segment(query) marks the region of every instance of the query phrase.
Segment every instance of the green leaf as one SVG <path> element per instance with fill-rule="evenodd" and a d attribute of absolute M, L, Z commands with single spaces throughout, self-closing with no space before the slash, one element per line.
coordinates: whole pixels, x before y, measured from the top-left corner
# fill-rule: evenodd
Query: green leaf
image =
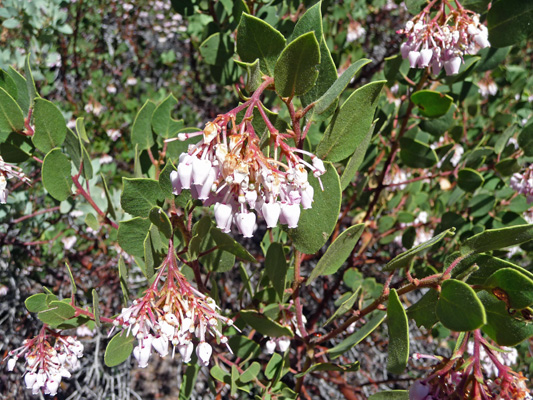
<path fill-rule="evenodd" d="M 261 70 L 266 74 L 273 77 L 276 63 L 278 57 L 285 47 L 285 39 L 281 33 L 267 23 L 260 19 L 243 12 L 237 31 L 237 52 L 243 62 L 252 63 L 259 59 Z"/>
<path fill-rule="evenodd" d="M 386 81 L 376 81 L 361 87 L 353 92 L 350 96 L 343 104 L 339 110 L 333 118 L 316 150 L 317 156 L 324 160 L 335 162 L 340 161 L 352 155 L 357 148 L 364 141 L 373 122 L 375 110 L 382 87 Z"/>
<path fill-rule="evenodd" d="M 483 185 L 484 181 L 483 177 L 480 173 L 475 170 L 468 168 L 464 168 L 458 172 L 458 176 L 457 183 L 460 188 L 467 192 L 474 192 L 478 188 Z"/>
<path fill-rule="evenodd" d="M 46 153 L 50 151 L 52 148 L 61 146 L 65 139 L 67 127 L 63 116 L 58 108 L 54 104 L 47 100 L 38 97 L 35 101 L 33 115 L 33 119 L 35 127 L 32 141 L 36 148 Z"/>
<path fill-rule="evenodd" d="M 123 191 L 121 197 L 121 205 L 124 211 L 134 216 L 147 217 L 153 207 L 158 206 L 158 202 L 162 202 L 164 200 L 164 196 L 157 181 L 152 179 L 144 178 L 123 178 Z"/>
<path fill-rule="evenodd" d="M 325 163 L 326 169 L 326 173 L 320 177 L 324 190 L 322 191 L 319 181 L 313 176 L 309 176 L 309 181 L 314 190 L 314 202 L 311 209 L 306 210 L 302 210 L 297 229 L 288 229 L 288 233 L 293 242 L 294 246 L 301 252 L 309 254 L 314 254 L 325 244 L 335 227 L 340 211 L 341 194 L 339 177 L 335 169 L 331 163 Z"/>
<path fill-rule="evenodd" d="M 517 172 L 518 172 L 522 169 L 515 158 L 507 158 L 503 159 L 495 165 L 496 170 L 503 176 L 510 176 Z"/>
<path fill-rule="evenodd" d="M 22 110 L 13 98 L 2 88 L 0 88 L 0 138 L 3 136 L 7 137 L 10 132 L 21 132 L 24 128 L 24 116 Z"/>
<path fill-rule="evenodd" d="M 274 377 L 276 375 L 280 372 L 283 366 L 283 358 L 280 354 L 276 353 L 274 353 L 268 363 L 265 369 L 265 375 L 267 379 L 272 380 Z"/>
<path fill-rule="evenodd" d="M 7 72 L 11 77 L 14 81 L 17 87 L 17 98 L 15 99 L 22 110 L 24 115 L 28 113 L 29 107 L 30 102 L 28 89 L 26 79 L 17 71 L 11 67 L 9 67 Z"/>
<path fill-rule="evenodd" d="M 25 305 L 28 311 L 33 313 L 37 313 L 41 311 L 45 310 L 49 307 L 48 306 L 46 302 L 46 299 L 48 295 L 44 293 L 39 293 L 33 295 L 29 297 L 25 300 Z"/>
<path fill-rule="evenodd" d="M 87 226 L 96 231 L 98 231 L 100 227 L 100 225 L 96 217 L 93 213 L 89 212 L 86 215 L 84 222 L 85 222 Z"/>
<path fill-rule="evenodd" d="M 314 113 L 321 114 L 327 110 L 339 97 L 345 89 L 357 72 L 364 66 L 372 61 L 368 59 L 360 59 L 345 70 L 343 73 L 323 95 L 317 100 L 314 109 Z"/>
<path fill-rule="evenodd" d="M 76 293 L 77 289 L 73 275 L 70 267 L 68 263 L 69 262 L 65 263 L 71 284 L 71 294 L 73 295 Z"/>
<path fill-rule="evenodd" d="M 127 335 L 123 332 L 120 332 L 113 337 L 107 345 L 104 357 L 104 361 L 107 367 L 111 367 L 116 366 L 127 360 L 133 350 L 133 344 L 134 338 L 131 334 Z"/>
<path fill-rule="evenodd" d="M 293 337 L 293 333 L 289 327 L 283 326 L 277 322 L 271 319 L 264 315 L 252 310 L 241 310 L 240 315 L 245 322 L 260 333 L 267 336 L 274 337 L 280 337 L 284 336 Z"/>
<path fill-rule="evenodd" d="M 4 89 L 13 99 L 17 99 L 18 97 L 18 89 L 17 85 L 14 80 L 7 72 L 2 69 L 0 69 L 0 88 Z"/>
<path fill-rule="evenodd" d="M 87 135 L 84 123 L 84 118 L 80 117 L 78 118 L 77 118 L 75 122 L 77 134 L 80 139 L 87 143 L 90 143 L 89 139 Z"/>
<path fill-rule="evenodd" d="M 240 375 L 239 382 L 242 383 L 247 383 L 253 381 L 258 375 L 261 370 L 261 365 L 257 362 L 253 362 L 248 369 L 247 369 Z"/>
<path fill-rule="evenodd" d="M 103 173 L 100 174 L 100 175 L 104 189 L 104 191 L 106 198 L 107 202 L 107 206 L 106 213 L 110 215 L 113 219 L 117 219 L 116 213 L 111 195 Z"/>
<path fill-rule="evenodd" d="M 418 327 L 424 326 L 427 330 L 431 329 L 434 324 L 438 322 L 438 318 L 436 314 L 436 305 L 439 297 L 439 293 L 435 289 L 431 289 L 423 295 L 421 299 L 407 309 L 407 313 L 408 317 L 414 319 Z"/>
<path fill-rule="evenodd" d="M 495 197 L 491 195 L 487 194 L 481 194 L 474 197 L 469 201 L 468 205 L 471 209 L 470 216 L 475 218 L 479 217 L 483 217 L 487 215 L 494 207 L 495 201 Z"/>
<path fill-rule="evenodd" d="M 281 97 L 290 97 L 303 95 L 314 85 L 318 75 L 316 67 L 320 62 L 320 51 L 319 44 L 313 32 L 309 32 L 294 40 L 283 50 L 276 63 L 275 68 L 275 89 L 277 94 Z"/>
<path fill-rule="evenodd" d="M 152 208 L 149 214 L 149 218 L 150 220 L 166 238 L 170 239 L 172 236 L 172 226 L 169 218 L 165 211 L 160 207 L 157 206 Z"/>
<path fill-rule="evenodd" d="M 316 266 L 311 273 L 306 283 L 308 285 L 321 275 L 331 275 L 338 271 L 338 270 L 346 260 L 353 250 L 359 239 L 366 224 L 359 224 L 350 227 L 341 233 L 337 238 L 327 249 L 324 255 L 321 257 Z"/>
<path fill-rule="evenodd" d="M 479 62 L 476 67 L 476 71 L 481 72 L 492 70 L 498 68 L 502 64 L 509 53 L 511 49 L 511 46 L 508 47 L 498 48 L 491 47 L 483 49 L 478 52 L 478 55 L 481 56 L 481 60 Z M 490 0 L 482 0 L 487 2 Z"/>
<path fill-rule="evenodd" d="M 122 255 L 121 255 L 118 261 L 118 269 L 121 288 L 123 296 L 123 302 L 124 306 L 127 306 L 129 297 L 128 282 L 127 278 L 128 276 L 128 272 Z"/>
<path fill-rule="evenodd" d="M 527 225 L 519 225 L 506 228 L 486 230 L 467 239 L 461 246 L 461 254 L 477 253 L 481 253 L 521 244 L 533 239 L 533 224 Z"/>
<path fill-rule="evenodd" d="M 29 107 L 33 109 L 34 103 L 36 98 L 40 98 L 36 88 L 34 78 L 31 69 L 29 61 L 30 57 L 30 54 L 27 54 L 24 66 L 24 70 L 29 96 Z"/>
<path fill-rule="evenodd" d="M 408 137 L 402 137 L 400 140 L 400 159 L 408 166 L 414 168 L 428 168 L 433 166 L 439 161 L 435 151 L 431 147 L 424 143 Z"/>
<path fill-rule="evenodd" d="M 265 259 L 265 271 L 280 299 L 282 302 L 284 293 L 288 266 L 285 256 L 282 243 L 272 243 L 269 247 Z"/>
<path fill-rule="evenodd" d="M 329 324 L 340 316 L 346 313 L 351 310 L 356 301 L 359 296 L 359 293 L 361 289 L 361 285 L 355 289 L 353 293 L 348 292 L 345 294 L 347 298 L 341 304 L 338 309 L 336 309 L 334 313 L 330 316 L 324 325 L 325 326 Z M 338 300 L 342 300 L 344 298 L 344 294 L 343 296 Z"/>
<path fill-rule="evenodd" d="M 71 163 L 66 156 L 62 153 L 60 149 L 53 149 L 44 158 L 41 172 L 43 185 L 50 195 L 57 200 L 61 201 L 65 200 L 70 196 L 71 192 L 72 179 L 71 178 Z"/>
<path fill-rule="evenodd" d="M 440 297 L 437 303 L 436 312 L 442 324 L 447 328 L 456 332 L 471 331 L 479 328 L 486 323 L 486 315 L 485 310 L 481 302 L 472 288 L 464 282 L 453 279 L 450 279 L 443 282 Z"/>
<path fill-rule="evenodd" d="M 533 280 L 514 269 L 508 268 L 504 268 L 493 273 L 486 282 L 485 285 L 491 288 L 496 288 L 504 291 L 508 302 L 507 305 L 514 309 L 520 310 L 533 305 Z"/>
<path fill-rule="evenodd" d="M 480 14 L 482 14 L 486 12 L 487 11 L 487 7 L 490 2 L 490 0 L 463 0 L 461 3 L 463 7 L 467 8 Z"/>
<path fill-rule="evenodd" d="M 505 303 L 499 300 L 494 296 L 482 290 L 478 295 L 486 311 L 487 319 L 487 324 L 482 327 L 482 331 L 488 335 L 492 339 L 500 346 L 515 346 L 527 339 L 533 336 L 533 324 L 519 320 L 516 316 L 510 315 Z"/>
<path fill-rule="evenodd" d="M 210 65 L 222 65 L 227 59 L 228 50 L 225 47 L 225 45 L 223 38 L 220 32 L 216 32 L 207 38 L 200 44 L 199 51 L 203 58 L 205 62 Z"/>
<path fill-rule="evenodd" d="M 230 347 L 234 350 L 236 356 L 242 359 L 251 358 L 257 357 L 261 353 L 261 349 L 259 345 L 254 341 L 242 335 L 236 335 L 229 338 L 228 343 Z"/>
<path fill-rule="evenodd" d="M 255 263 L 257 261 L 242 245 L 237 242 L 230 236 L 223 232 L 219 229 L 213 226 L 210 231 L 211 235 L 215 241 L 219 249 L 226 251 L 244 260 Z"/>
<path fill-rule="evenodd" d="M 386 313 L 381 311 L 376 311 L 373 317 L 364 325 L 337 345 L 327 351 L 330 355 L 331 359 L 334 359 L 345 353 L 363 340 L 371 333 L 382 323 L 386 316 Z"/>
<path fill-rule="evenodd" d="M 409 400 L 409 395 L 408 391 L 404 390 L 390 390 L 392 391 L 388 391 L 380 392 L 370 396 L 367 400 Z"/>
<path fill-rule="evenodd" d="M 51 326 L 52 327 L 59 325 L 75 316 L 76 310 L 70 305 L 61 301 L 53 301 L 49 304 L 48 309 L 39 312 L 38 317 L 42 322 Z"/>
<path fill-rule="evenodd" d="M 252 63 L 248 63 L 240 61 L 235 60 L 235 63 L 241 67 L 246 71 L 245 85 L 245 89 L 250 92 L 254 91 L 259 87 L 262 82 L 262 75 L 260 69 L 259 59 L 257 59 Z"/>
<path fill-rule="evenodd" d="M 342 190 L 346 189 L 353 179 L 359 168 L 364 160 L 365 155 L 372 138 L 376 125 L 374 123 L 358 146 L 356 148 L 353 154 L 349 160 L 344 170 L 340 179 L 341 185 Z"/>
<path fill-rule="evenodd" d="M 533 32 L 533 25 L 531 22 L 533 19 L 533 3 L 528 0 L 503 0 L 498 1 L 494 1 L 487 15 L 487 22 L 491 47 L 499 48 L 513 45 L 529 37 Z"/>
<path fill-rule="evenodd" d="M 162 192 L 167 199 L 173 200 L 174 196 L 173 195 L 173 188 L 171 180 L 170 175 L 172 171 L 177 171 L 176 167 L 175 167 L 171 161 L 168 161 L 163 168 L 160 173 L 159 178 L 159 182 L 160 188 Z"/>
<path fill-rule="evenodd" d="M 428 90 L 421 90 L 411 94 L 411 101 L 419 108 L 421 115 L 430 118 L 436 118 L 445 115 L 449 110 L 453 102 L 453 98 L 440 92 Z"/>
<path fill-rule="evenodd" d="M 178 400 L 187 400 L 191 397 L 196 381 L 198 373 L 201 368 L 201 366 L 196 363 L 188 364 L 185 374 L 182 375 L 182 381 L 180 387 Z"/>
<path fill-rule="evenodd" d="M 138 145 L 139 150 L 145 150 L 151 148 L 154 144 L 152 128 L 152 116 L 157 107 L 153 101 L 147 100 L 137 114 L 134 120 L 131 132 L 131 141 L 133 145 Z"/>
<path fill-rule="evenodd" d="M 184 126 L 183 120 L 176 120 L 171 117 L 171 113 L 178 103 L 177 99 L 171 94 L 166 99 L 161 102 L 153 112 L 151 121 L 153 130 L 155 133 L 165 139 L 176 137 L 178 133 Z M 145 119 L 148 112 L 152 109 L 152 105 L 148 106 L 145 102 L 146 110 L 139 128 L 143 133 L 139 132 L 135 137 L 139 136 L 138 138 L 141 143 L 138 150 L 142 150 L 149 142 L 148 138 L 141 139 L 141 135 L 144 133 L 143 137 L 150 135 L 143 129 L 146 129 L 146 123 Z"/>
<path fill-rule="evenodd" d="M 456 228 L 451 228 L 447 230 L 440 233 L 432 238 L 428 241 L 417 246 L 405 252 L 398 255 L 385 266 L 384 271 L 391 271 L 396 269 L 403 268 L 409 266 L 413 258 L 418 254 L 423 251 L 428 249 L 439 242 L 447 236 L 453 236 Z"/>
<path fill-rule="evenodd" d="M 392 373 L 401 374 L 406 368 L 409 356 L 409 329 L 407 316 L 402 304 L 395 289 L 391 289 L 388 301 L 387 311 L 387 315 L 389 342 L 388 353 L 387 370 Z"/>
<path fill-rule="evenodd" d="M 322 20 L 321 7 L 322 3 L 320 0 L 318 3 L 308 9 L 299 19 L 296 24 L 290 37 L 289 42 L 290 42 L 305 34 L 309 32 L 314 32 L 316 38 L 318 39 L 322 38 L 323 32 Z"/>
<path fill-rule="evenodd" d="M 519 135 L 517 139 L 518 144 L 520 148 L 524 151 L 524 155 L 528 157 L 533 157 L 533 122 L 529 122 L 523 129 Z"/>
<path fill-rule="evenodd" d="M 422 10 L 423 6 L 427 5 L 427 0 L 405 0 L 405 4 L 409 13 L 416 15 L 417 14 Z"/>
<path fill-rule="evenodd" d="M 533 273 L 523 268 L 505 260 L 485 254 L 477 254 L 466 258 L 459 263 L 454 269 L 452 274 L 453 278 L 464 274 L 472 265 L 476 264 L 479 268 L 479 270 L 473 272 L 468 278 L 467 283 L 474 285 L 484 285 L 489 277 L 497 271 L 504 268 L 509 268 L 519 272 L 533 281 Z"/>
<path fill-rule="evenodd" d="M 118 242 L 122 249 L 129 254 L 140 258 L 144 257 L 144 241 L 152 223 L 147 219 L 137 217 L 129 220 L 119 222 L 118 238 Z"/>
<path fill-rule="evenodd" d="M 434 136 L 439 137 L 451 128 L 455 121 L 454 119 L 454 115 L 457 108 L 453 104 L 447 113 L 441 117 L 429 119 L 424 119 L 421 121 L 419 126 L 422 130 L 431 134 Z"/>
<path fill-rule="evenodd" d="M 95 289 L 93 289 L 92 294 L 93 303 L 94 321 L 97 327 L 101 327 L 100 315 L 99 302 L 99 298 L 98 294 Z"/>

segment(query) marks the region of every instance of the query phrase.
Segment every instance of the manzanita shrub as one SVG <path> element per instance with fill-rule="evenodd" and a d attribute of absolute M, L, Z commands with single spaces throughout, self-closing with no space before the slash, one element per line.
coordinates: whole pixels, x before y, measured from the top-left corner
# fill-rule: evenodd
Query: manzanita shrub
<path fill-rule="evenodd" d="M 127 152 L 96 156 L 93 130 L 86 128 L 84 112 L 75 112 L 68 126 L 61 101 L 40 94 L 28 55 L 21 72 L 11 67 L 0 72 L 0 186 L 2 255 L 8 270 L 21 257 L 37 282 L 50 282 L 24 301 L 42 324 L 18 346 L 4 349 L 4 364 L 33 395 L 58 395 L 75 372 L 85 368 L 85 383 L 103 384 L 94 369 L 103 368 L 99 346 L 91 347 L 93 366 L 79 363 L 89 355 L 82 337 L 104 334 L 104 362 L 109 372 L 133 361 L 131 368 L 147 368 L 159 358 L 179 360 L 183 365 L 176 389 L 180 399 L 205 397 L 274 399 L 323 398 L 331 386 L 347 399 L 530 399 L 528 345 L 533 337 L 533 209 L 533 107 L 532 48 L 526 42 L 533 30 L 533 4 L 526 0 L 411 0 L 404 2 L 367 2 L 404 17 L 397 32 L 398 44 L 380 64 L 338 45 L 333 33 L 341 31 L 343 44 L 354 42 L 378 28 L 342 15 L 341 5 L 330 2 L 175 1 L 170 29 L 183 21 L 220 92 L 234 85 L 232 104 L 204 121 L 173 118 L 181 103 L 173 94 L 148 100 L 130 117 L 129 134 L 122 137 Z M 386 354 L 382 381 L 369 375 L 370 363 L 359 360 L 371 346 Z M 29 23 L 16 18 L 38 10 L 12 5 L 1 9 L 5 30 Z M 144 22 L 151 19 L 127 2 L 122 9 Z M 83 277 L 94 269 L 103 277 L 92 288 Z M 64 35 L 72 33 L 62 13 L 55 23 Z M 58 265 L 31 267 L 39 258 L 53 258 Z M 10 278 L 1 283 L 3 297 L 13 289 Z M 137 78 L 125 74 L 126 86 L 136 86 Z M 372 385 L 352 383 L 362 373 Z M 97 103 L 93 98 L 83 109 L 92 114 Z M 121 136 L 118 129 L 107 136 L 114 142 Z M 158 9 L 169 11 L 170 6 L 156 1 Z M 107 92 L 113 96 L 118 89 L 109 83 Z M 440 351 L 430 344 L 436 340 L 442 343 Z M 6 344 L 19 343 L 19 339 L 7 338 Z M 57 270 L 70 281 L 58 280 Z"/>

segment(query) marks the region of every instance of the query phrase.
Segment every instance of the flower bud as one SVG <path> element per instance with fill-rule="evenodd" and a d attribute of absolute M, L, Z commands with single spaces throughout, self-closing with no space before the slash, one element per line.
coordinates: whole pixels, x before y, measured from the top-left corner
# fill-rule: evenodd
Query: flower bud
<path fill-rule="evenodd" d="M 410 68 L 416 68 L 418 61 L 418 60 L 420 56 L 420 52 L 416 51 L 410 51 L 408 55 L 408 59 L 410 64 Z"/>
<path fill-rule="evenodd" d="M 277 346 L 280 352 L 284 352 L 289 348 L 291 340 L 288 338 L 279 338 L 277 344 Z"/>
<path fill-rule="evenodd" d="M 14 358 L 10 358 L 7 363 L 7 367 L 8 371 L 13 371 L 16 364 L 17 359 L 15 356 Z"/>
<path fill-rule="evenodd" d="M 192 353 L 194 349 L 194 344 L 190 341 L 185 344 L 178 345 L 178 349 L 182 357 L 182 361 L 188 364 L 191 360 Z"/>
<path fill-rule="evenodd" d="M 239 213 L 235 215 L 236 220 L 236 224 L 240 232 L 244 237 L 249 238 L 253 237 L 253 233 L 256 221 L 256 216 L 254 213 L 250 213 L 242 212 L 244 213 Z"/>
<path fill-rule="evenodd" d="M 267 341 L 265 345 L 265 350 L 267 354 L 273 354 L 276 348 L 276 342 L 273 340 L 271 339 Z"/>
<path fill-rule="evenodd" d="M 461 58 L 457 56 L 454 57 L 453 56 L 450 60 L 443 62 L 446 73 L 447 76 L 454 75 L 458 73 L 461 65 Z"/>
<path fill-rule="evenodd" d="M 418 60 L 418 65 L 420 68 L 424 68 L 428 66 L 430 62 L 433 55 L 433 50 L 431 49 L 424 49 L 420 51 L 420 56 Z"/>
<path fill-rule="evenodd" d="M 430 388 L 428 384 L 424 382 L 420 381 L 415 381 L 415 383 L 410 387 L 409 392 L 409 400 L 426 400 L 426 399 L 430 392 Z"/>
<path fill-rule="evenodd" d="M 168 346 L 169 342 L 166 336 L 161 336 L 157 338 L 156 338 L 152 341 L 152 345 L 155 350 L 159 353 L 161 357 L 165 357 L 168 353 Z"/>
<path fill-rule="evenodd" d="M 217 227 L 225 232 L 229 232 L 228 223 L 231 228 L 231 219 L 233 212 L 233 208 L 229 205 L 220 203 L 216 203 L 214 209 L 215 215 L 215 219 L 217 223 Z"/>
<path fill-rule="evenodd" d="M 33 372 L 29 372 L 31 373 L 27 373 L 24 378 L 25 380 L 26 388 L 28 389 L 32 388 L 35 383 L 37 379 L 37 374 Z"/>
<path fill-rule="evenodd" d="M 256 202 L 258 196 L 257 191 L 253 190 L 248 190 L 245 195 L 245 199 L 251 209 L 253 209 L 255 208 Z"/>
<path fill-rule="evenodd" d="M 300 215 L 301 212 L 299 204 L 283 204 L 281 208 L 281 214 L 286 222 L 289 228 L 297 228 Z"/>

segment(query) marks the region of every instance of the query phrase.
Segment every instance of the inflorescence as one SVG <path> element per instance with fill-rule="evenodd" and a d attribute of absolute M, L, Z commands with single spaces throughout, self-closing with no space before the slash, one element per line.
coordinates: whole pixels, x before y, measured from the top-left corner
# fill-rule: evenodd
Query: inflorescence
<path fill-rule="evenodd" d="M 171 177 L 175 194 L 179 194 L 184 189 L 190 189 L 193 198 L 202 200 L 206 206 L 213 204 L 217 227 L 226 232 L 230 232 L 232 224 L 236 225 L 240 233 L 246 237 L 252 237 L 256 221 L 256 213 L 265 219 L 268 227 L 275 227 L 278 221 L 292 229 L 297 227 L 301 211 L 300 206 L 304 209 L 312 208 L 314 190 L 308 180 L 308 169 L 318 179 L 325 171 L 324 162 L 311 153 L 291 146 L 284 141 L 292 135 L 279 133 L 272 135 L 274 144 L 271 157 L 266 156 L 261 150 L 260 138 L 256 134 L 249 120 L 244 120 L 238 125 L 232 113 L 220 115 L 212 122 L 208 122 L 203 131 L 188 134 L 180 133 L 178 138 L 182 141 L 201 134 L 202 138 L 196 145 L 190 145 L 188 151 L 180 155 L 177 171 L 173 171 Z M 309 156 L 311 163 L 303 159 L 304 155 Z"/>
<path fill-rule="evenodd" d="M 480 50 L 490 46 L 488 39 L 488 29 L 480 23 L 479 15 L 464 8 L 456 1 L 457 8 L 453 8 L 448 2 L 442 2 L 440 8 L 435 15 L 430 15 L 431 7 L 434 3 L 434 0 L 422 12 L 406 23 L 405 28 L 397 32 L 406 36 L 407 40 L 401 46 L 402 57 L 409 60 L 410 68 L 424 68 L 431 66 L 432 73 L 436 75 L 444 68 L 446 75 L 457 75 L 465 54 L 471 55 L 475 54 Z M 446 14 L 446 6 L 451 10 Z"/>

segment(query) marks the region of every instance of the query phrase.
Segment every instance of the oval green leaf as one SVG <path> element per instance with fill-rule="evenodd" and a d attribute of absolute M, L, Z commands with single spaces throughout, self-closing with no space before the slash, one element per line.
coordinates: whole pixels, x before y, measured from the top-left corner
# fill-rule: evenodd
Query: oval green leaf
<path fill-rule="evenodd" d="M 35 101 L 33 116 L 33 120 L 35 128 L 32 140 L 36 148 L 46 153 L 52 149 L 61 146 L 65 139 L 67 127 L 66 126 L 65 120 L 61 112 L 54 104 L 47 100 L 38 97 Z"/>
<path fill-rule="evenodd" d="M 533 19 L 533 2 L 526 0 L 507 0 L 493 2 L 487 16 L 487 22 L 489 33 L 489 40 L 492 47 L 498 48 L 513 45 L 529 37 L 533 32 L 533 25 L 531 22 Z"/>
<path fill-rule="evenodd" d="M 389 342 L 388 353 L 387 370 L 392 373 L 399 374 L 403 373 L 407 364 L 409 356 L 409 329 L 407 316 L 396 290 L 392 289 L 389 296 L 387 309 Z"/>
<path fill-rule="evenodd" d="M 11 132 L 21 132 L 24 128 L 24 116 L 22 110 L 17 103 L 14 98 L 9 95 L 4 89 L 0 87 L 0 141 L 4 141 L 7 136 Z"/>
<path fill-rule="evenodd" d="M 508 301 L 508 304 L 511 308 L 519 310 L 533 305 L 533 280 L 514 269 L 508 268 L 504 268 L 493 273 L 488 279 L 485 284 L 491 288 L 496 288 L 504 291 Z"/>
<path fill-rule="evenodd" d="M 457 183 L 460 188 L 467 192 L 474 192 L 478 188 L 483 185 L 484 179 L 482 175 L 478 172 L 472 169 L 468 168 L 464 168 L 458 172 L 458 178 Z"/>
<path fill-rule="evenodd" d="M 284 336 L 293 337 L 294 335 L 290 328 L 283 326 L 277 322 L 271 319 L 264 315 L 252 310 L 241 310 L 240 315 L 245 322 L 260 333 L 272 337 L 280 337 Z"/>
<path fill-rule="evenodd" d="M 133 344 L 134 338 L 131 334 L 126 336 L 125 332 L 120 332 L 113 337 L 107 345 L 104 357 L 104 361 L 107 366 L 110 367 L 116 366 L 127 360 L 133 350 Z"/>
<path fill-rule="evenodd" d="M 265 271 L 278 295 L 280 300 L 282 300 L 285 288 L 286 278 L 288 267 L 282 244 L 280 243 L 272 243 L 269 247 L 265 259 Z"/>
<path fill-rule="evenodd" d="M 438 162 L 438 158 L 435 151 L 431 147 L 424 143 L 414 139 L 406 137 L 400 138 L 400 159 L 408 166 L 414 168 L 430 168 Z"/>
<path fill-rule="evenodd" d="M 442 324 L 449 329 L 458 332 L 467 331 L 471 331 L 479 328 L 486 323 L 486 317 L 485 310 L 481 302 L 472 288 L 464 282 L 452 279 L 443 282 L 440 297 L 437 303 L 436 312 Z"/>
<path fill-rule="evenodd" d="M 461 254 L 476 253 L 481 253 L 501 249 L 506 247 L 519 245 L 533 239 L 533 224 L 529 224 L 527 225 L 520 225 L 506 228 L 486 230 L 467 239 L 461 247 Z"/>
<path fill-rule="evenodd" d="M 41 172 L 43 185 L 50 195 L 57 200 L 62 201 L 67 199 L 71 193 L 72 178 L 71 177 L 71 164 L 66 155 L 63 154 L 60 149 L 53 149 L 45 156 Z"/>
<path fill-rule="evenodd" d="M 411 94 L 411 101 L 418 106 L 421 115 L 430 118 L 436 118 L 445 115 L 449 110 L 453 102 L 453 98 L 442 93 L 430 90 L 421 90 Z"/>

